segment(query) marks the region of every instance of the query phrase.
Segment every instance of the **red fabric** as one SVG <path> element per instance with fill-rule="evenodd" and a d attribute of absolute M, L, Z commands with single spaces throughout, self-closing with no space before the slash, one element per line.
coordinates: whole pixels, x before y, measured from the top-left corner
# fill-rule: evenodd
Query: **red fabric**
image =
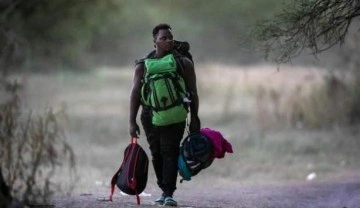
<path fill-rule="evenodd" d="M 200 133 L 206 136 L 212 142 L 213 146 L 213 158 L 222 158 L 224 157 L 226 152 L 231 153 L 233 153 L 232 145 L 224 138 L 220 132 L 209 128 L 201 128 L 200 131 Z"/>

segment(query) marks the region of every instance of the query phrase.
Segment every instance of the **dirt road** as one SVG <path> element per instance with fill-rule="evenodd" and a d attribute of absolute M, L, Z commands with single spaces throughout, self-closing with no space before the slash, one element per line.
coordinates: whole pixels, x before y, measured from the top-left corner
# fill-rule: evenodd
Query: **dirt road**
<path fill-rule="evenodd" d="M 262 186 L 250 186 L 246 187 L 223 185 L 219 184 L 213 185 L 213 181 L 209 181 L 209 187 L 195 187 L 187 184 L 185 188 L 181 185 L 175 196 L 178 201 L 180 207 L 193 208 L 237 207 L 242 208 L 337 208 L 360 208 L 360 177 L 358 178 L 351 178 L 339 180 L 335 182 L 310 182 L 312 183 L 260 187 Z M 92 193 L 74 194 L 70 197 L 58 198 L 51 202 L 57 207 L 65 208 L 88 207 L 88 208 L 95 207 L 136 207 L 136 200 L 134 196 L 123 196 L 119 191 L 115 194 L 113 202 L 107 201 L 108 196 L 105 188 L 104 191 L 100 191 L 96 194 Z M 146 194 L 141 197 L 141 207 L 156 207 L 152 202 L 157 196 L 157 192 L 155 187 L 146 188 Z"/>

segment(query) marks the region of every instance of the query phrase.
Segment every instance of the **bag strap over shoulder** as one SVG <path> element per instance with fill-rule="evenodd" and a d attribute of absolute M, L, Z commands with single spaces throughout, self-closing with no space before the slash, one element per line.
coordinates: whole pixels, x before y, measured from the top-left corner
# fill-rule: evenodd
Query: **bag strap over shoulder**
<path fill-rule="evenodd" d="M 188 51 L 184 52 L 179 52 L 180 49 L 176 48 L 175 49 L 172 53 L 173 53 L 175 59 L 182 59 L 180 58 L 185 57 L 187 58 L 193 63 L 192 57 L 190 53 Z M 153 57 L 156 51 L 157 50 L 152 50 L 142 58 L 141 59 L 135 60 L 135 65 L 139 64 L 144 63 L 146 59 Z M 188 44 L 187 42 L 183 42 L 187 44 L 187 45 L 183 46 L 181 46 L 186 48 Z M 186 49 L 182 49 L 180 50 L 184 50 Z M 185 53 L 187 54 L 184 54 Z"/>
<path fill-rule="evenodd" d="M 154 55 L 156 51 L 157 50 L 153 50 L 150 52 L 142 58 L 138 60 L 135 60 L 135 65 L 140 64 L 144 64 L 145 60 L 152 57 L 153 55 L 154 57 Z"/>
<path fill-rule="evenodd" d="M 182 77 L 184 77 L 184 73 L 185 67 L 182 58 L 187 56 L 185 56 L 176 50 L 173 50 L 172 54 L 173 54 L 176 64 L 176 70 L 178 74 Z M 157 50 L 152 50 L 152 51 L 147 54 L 147 55 L 140 59 L 135 61 L 135 65 L 140 64 L 145 64 L 145 60 L 150 58 L 153 57 L 156 51 Z M 144 73 L 144 75 L 143 80 L 145 77 L 146 73 Z M 145 67 L 144 65 L 144 68 L 146 71 Z M 190 61 L 192 61 L 191 59 Z"/>

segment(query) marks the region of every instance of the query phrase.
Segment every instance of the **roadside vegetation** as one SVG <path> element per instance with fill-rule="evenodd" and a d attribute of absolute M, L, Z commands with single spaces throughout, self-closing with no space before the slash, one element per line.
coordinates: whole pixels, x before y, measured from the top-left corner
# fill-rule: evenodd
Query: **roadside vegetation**
<path fill-rule="evenodd" d="M 213 178 L 225 183 L 258 184 L 302 182 L 311 174 L 311 180 L 332 180 L 354 171 L 358 171 L 360 151 L 359 129 L 360 121 L 360 39 L 357 19 L 360 14 L 359 0 L 312 0 L 290 1 L 277 0 L 211 1 L 206 0 L 190 1 L 99 0 L 87 1 L 61 0 L 7 0 L 0 3 L 0 173 L 12 196 L 27 204 L 46 203 L 55 194 L 72 190 L 83 192 L 99 191 L 97 187 L 108 188 L 109 180 L 120 164 L 123 150 L 128 143 L 128 108 L 133 69 L 132 63 L 152 49 L 151 30 L 157 23 L 166 22 L 172 25 L 176 39 L 189 41 L 195 62 L 200 98 L 200 116 L 203 126 L 220 130 L 234 147 L 234 153 L 218 161 L 195 178 L 192 183 L 205 183 Z M 146 147 L 146 141 L 142 130 L 140 143 Z M 75 174 L 75 155 L 77 163 L 76 169 L 81 177 L 77 178 Z M 261 55 L 278 65 L 268 62 L 264 63 Z M 307 54 L 313 55 L 316 59 L 309 61 Z"/>
<path fill-rule="evenodd" d="M 2 77 L 0 80 L 0 92 L 1 96 L 0 105 L 0 168 L 2 177 L 11 195 L 8 200 L 12 198 L 18 200 L 27 205 L 32 205 L 40 203 L 47 203 L 54 194 L 66 193 L 71 191 L 75 177 L 75 155 L 71 147 L 68 143 L 62 124 L 66 115 L 63 110 L 46 109 L 41 113 L 34 113 L 30 110 L 25 109 L 23 97 L 23 89 L 25 86 L 17 81 Z M 62 184 L 55 180 L 60 169 L 69 167 L 69 172 L 67 172 L 69 183 L 66 185 Z"/>

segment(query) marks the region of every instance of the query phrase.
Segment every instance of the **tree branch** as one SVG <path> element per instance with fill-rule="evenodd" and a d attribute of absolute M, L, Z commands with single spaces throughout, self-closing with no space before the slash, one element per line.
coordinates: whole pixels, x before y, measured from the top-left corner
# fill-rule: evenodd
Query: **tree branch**
<path fill-rule="evenodd" d="M 257 29 L 255 35 L 258 41 L 265 49 L 265 56 L 268 57 L 270 52 L 274 60 L 279 63 L 287 62 L 299 55 L 306 49 L 310 49 L 311 54 L 315 55 L 327 50 L 335 45 L 344 41 L 350 25 L 353 19 L 359 16 L 360 5 L 359 0 L 304 0 L 298 1 L 294 0 L 281 13 L 271 20 L 265 21 L 257 25 Z"/>

